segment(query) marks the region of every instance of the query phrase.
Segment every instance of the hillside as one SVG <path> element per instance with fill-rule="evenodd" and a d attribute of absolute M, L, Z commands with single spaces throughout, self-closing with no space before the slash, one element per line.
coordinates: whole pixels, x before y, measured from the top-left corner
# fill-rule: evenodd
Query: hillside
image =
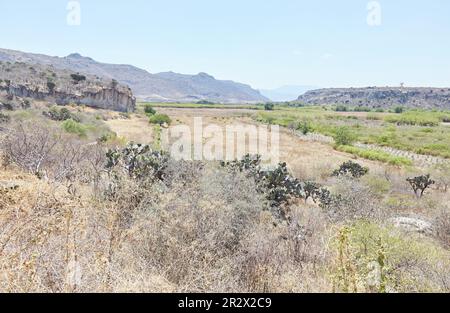
<path fill-rule="evenodd" d="M 84 57 L 77 53 L 71 54 L 66 57 L 56 57 L 39 54 L 28 53 L 4 49 L 0 49 L 0 61 L 19 62 L 23 62 L 31 64 L 41 64 L 54 66 L 56 68 L 68 70 L 116 80 L 121 83 L 128 85 L 139 99 L 147 101 L 184 101 L 186 102 L 204 100 L 227 103 L 242 102 L 257 102 L 269 100 L 253 89 L 249 86 L 231 81 L 225 81 L 217 80 L 213 77 L 204 73 L 200 73 L 196 75 L 184 75 L 171 72 L 155 74 L 152 74 L 144 70 L 131 65 L 113 64 L 100 63 L 88 57 Z"/>
<path fill-rule="evenodd" d="M 343 104 L 353 106 L 363 106 L 377 108 L 389 108 L 395 106 L 403 106 L 412 108 L 435 109 L 450 109 L 450 88 L 422 88 L 378 87 L 369 87 L 365 88 L 343 88 L 321 89 L 310 91 L 298 97 L 298 101 L 308 104 L 322 105 L 333 104 Z"/>
<path fill-rule="evenodd" d="M 51 66 L 34 64 L 33 67 L 25 63 L 6 63 L 0 61 L 0 108 L 13 109 L 22 107 L 31 100 L 39 100 L 62 105 L 73 104 L 84 105 L 92 107 L 127 112 L 134 111 L 136 100 L 128 87 L 119 84 L 115 81 L 97 78 L 98 77 L 80 75 L 70 71 L 57 69 Z"/>
<path fill-rule="evenodd" d="M 273 89 L 260 89 L 261 94 L 273 101 L 281 102 L 284 101 L 291 101 L 295 99 L 300 95 L 308 91 L 318 89 L 318 87 L 311 86 L 293 85 L 288 85 L 280 87 Z"/>

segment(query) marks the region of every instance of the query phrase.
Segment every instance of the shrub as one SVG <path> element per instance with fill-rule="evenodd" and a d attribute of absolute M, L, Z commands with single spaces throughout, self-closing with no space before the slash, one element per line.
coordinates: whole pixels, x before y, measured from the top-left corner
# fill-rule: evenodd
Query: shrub
<path fill-rule="evenodd" d="M 150 123 L 153 124 L 157 124 L 161 126 L 165 124 L 170 125 L 171 121 L 170 117 L 168 115 L 164 114 L 156 114 L 152 116 L 151 116 L 149 120 Z"/>
<path fill-rule="evenodd" d="M 86 80 L 86 76 L 82 75 L 78 73 L 74 74 L 72 74 L 70 75 L 73 80 L 75 84 L 77 84 L 82 81 L 85 81 Z"/>
<path fill-rule="evenodd" d="M 80 122 L 80 120 L 76 115 L 71 113 L 67 108 L 63 108 L 59 109 L 57 107 L 53 107 L 47 112 L 43 112 L 43 115 L 55 121 L 65 121 L 71 119 L 77 122 Z"/>
<path fill-rule="evenodd" d="M 103 148 L 97 145 L 87 145 L 77 137 L 65 133 L 59 128 L 42 125 L 31 122 L 16 124 L 12 128 L 1 141 L 1 149 L 4 154 L 7 164 L 15 164 L 25 171 L 41 178 L 45 178 L 57 181 L 72 181 L 77 177 L 81 177 L 95 171 L 94 167 L 100 168 L 99 164 L 102 163 L 103 158 L 98 159 L 94 155 Z"/>
<path fill-rule="evenodd" d="M 0 112 L 0 123 L 8 123 L 10 120 L 11 119 L 9 115 L 4 114 Z"/>
<path fill-rule="evenodd" d="M 118 84 L 119 84 L 117 80 L 116 79 L 112 79 L 111 83 L 111 87 L 114 89 L 117 88 Z"/>
<path fill-rule="evenodd" d="M 320 201 L 320 206 L 332 221 L 337 222 L 364 219 L 378 220 L 384 217 L 385 212 L 382 206 L 380 206 L 380 198 L 366 185 L 360 180 L 351 179 L 347 176 L 339 176 L 332 192 L 328 190 L 323 191 L 322 199 Z"/>
<path fill-rule="evenodd" d="M 438 246 L 430 240 L 409 235 L 405 236 L 399 231 L 390 227 L 384 227 L 368 221 L 358 221 L 350 226 L 346 226 L 340 229 L 339 234 L 333 243 L 335 259 L 333 270 L 334 292 L 376 292 L 380 293 L 393 292 L 426 292 L 433 291 L 448 292 L 449 276 L 445 269 L 448 265 L 449 256 L 447 251 Z"/>
<path fill-rule="evenodd" d="M 260 155 L 253 155 L 247 154 L 240 160 L 236 160 L 229 162 L 221 162 L 221 166 L 223 167 L 227 167 L 233 171 L 245 172 L 256 178 L 261 172 L 261 160 L 262 160 Z"/>
<path fill-rule="evenodd" d="M 117 139 L 117 134 L 112 132 L 108 132 L 100 136 L 97 140 L 97 142 L 102 143 L 106 143 L 111 141 Z"/>
<path fill-rule="evenodd" d="M 47 86 L 51 94 L 52 93 L 53 93 L 56 86 L 56 85 L 53 81 L 49 80 L 47 82 Z"/>
<path fill-rule="evenodd" d="M 338 112 L 348 112 L 348 108 L 346 106 L 342 105 L 338 105 L 337 107 L 336 105 L 335 111 Z"/>
<path fill-rule="evenodd" d="M 435 184 L 435 181 L 430 179 L 430 174 L 426 175 L 424 175 L 412 178 L 408 178 L 407 181 L 411 186 L 414 191 L 415 195 L 419 198 L 422 198 L 426 190 L 434 184 Z"/>
<path fill-rule="evenodd" d="M 312 198 L 315 203 L 317 199 L 320 198 L 320 194 L 322 186 L 315 182 L 307 181 L 304 183 L 303 190 L 304 194 L 305 202 L 310 198 Z"/>
<path fill-rule="evenodd" d="M 302 131 L 300 132 L 304 135 L 308 135 L 307 134 L 313 131 L 313 128 L 310 122 L 308 121 L 300 121 L 297 126 L 297 130 Z"/>
<path fill-rule="evenodd" d="M 75 134 L 81 137 L 86 137 L 87 133 L 87 131 L 86 127 L 82 124 L 72 119 L 67 119 L 69 120 L 65 120 L 62 124 L 62 128 L 67 132 L 70 133 Z"/>
<path fill-rule="evenodd" d="M 445 247 L 450 248 L 450 208 L 445 208 L 440 210 L 434 221 L 434 225 L 436 238 L 440 240 Z"/>
<path fill-rule="evenodd" d="M 274 110 L 274 104 L 272 103 L 267 103 L 264 105 L 264 109 L 267 111 L 271 111 Z"/>
<path fill-rule="evenodd" d="M 388 193 L 392 186 L 388 179 L 384 176 L 383 177 L 375 175 L 369 175 L 364 177 L 364 182 L 370 189 L 373 192 L 381 197 L 383 197 Z"/>
<path fill-rule="evenodd" d="M 396 107 L 395 109 L 394 107 L 394 111 L 396 114 L 400 114 L 404 112 L 404 108 L 402 107 Z"/>
<path fill-rule="evenodd" d="M 156 113 L 156 111 L 151 104 L 145 104 L 144 108 L 144 112 L 148 115 L 155 115 Z"/>
<path fill-rule="evenodd" d="M 163 179 L 163 174 L 169 160 L 169 157 L 166 153 L 158 151 L 153 151 L 149 145 L 145 145 L 132 143 L 129 143 L 124 149 L 112 149 L 107 152 L 106 156 L 107 160 L 106 165 L 107 170 L 111 173 L 115 170 L 123 170 L 129 177 L 140 180 L 147 179 L 151 179 L 155 178 L 162 181 Z"/>
<path fill-rule="evenodd" d="M 292 176 L 288 171 L 286 163 L 280 163 L 275 169 L 269 170 L 262 170 L 260 165 L 262 157 L 246 155 L 242 160 L 236 160 L 232 162 L 222 162 L 221 165 L 228 168 L 233 171 L 245 172 L 248 176 L 253 177 L 258 187 L 257 192 L 264 194 L 270 205 L 274 210 L 276 216 L 280 218 L 286 219 L 288 214 L 280 207 L 294 198 L 302 198 L 304 195 L 302 186 L 300 181 Z"/>
<path fill-rule="evenodd" d="M 292 197 L 301 197 L 302 193 L 302 189 L 300 181 L 290 175 L 286 163 L 280 163 L 274 170 L 266 171 L 263 178 L 265 188 L 267 188 L 267 198 L 274 207 L 279 207 L 280 205 L 288 203 Z"/>
<path fill-rule="evenodd" d="M 357 140 L 357 135 L 349 128 L 345 126 L 341 126 L 343 127 L 338 127 L 335 131 L 333 137 L 337 146 L 341 146 L 342 145 L 346 146 L 351 145 Z"/>
<path fill-rule="evenodd" d="M 339 169 L 338 169 L 333 172 L 333 176 L 340 176 L 349 175 L 354 178 L 359 178 L 365 175 L 369 172 L 369 168 L 363 167 L 359 164 L 352 161 L 349 161 L 342 164 Z"/>

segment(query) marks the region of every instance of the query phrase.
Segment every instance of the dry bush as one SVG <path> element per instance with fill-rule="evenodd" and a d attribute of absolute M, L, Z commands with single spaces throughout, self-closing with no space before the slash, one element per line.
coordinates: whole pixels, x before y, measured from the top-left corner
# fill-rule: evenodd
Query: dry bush
<path fill-rule="evenodd" d="M 379 196 L 368 186 L 359 180 L 343 177 L 335 179 L 333 193 L 338 196 L 328 205 L 324 205 L 324 209 L 331 220 L 338 222 L 355 220 L 356 219 L 370 219 L 381 220 L 386 216 L 386 212 L 382 204 Z"/>
<path fill-rule="evenodd" d="M 63 291 L 65 284 L 65 272 L 68 262 L 69 248 L 67 244 L 66 221 L 68 212 L 76 205 L 62 194 L 47 185 L 29 177 L 27 182 L 20 186 L 18 190 L 1 190 L 0 215 L 0 265 L 1 269 L 0 290 L 11 292 Z"/>
<path fill-rule="evenodd" d="M 232 179 L 234 184 L 226 184 L 226 186 L 233 186 L 234 190 L 221 188 L 221 184 L 217 184 L 218 174 L 215 169 L 204 169 L 201 181 L 186 185 L 184 181 L 172 182 L 172 187 L 162 193 L 155 191 L 156 195 L 149 191 L 141 203 L 134 212 L 132 224 L 123 236 L 128 239 L 121 245 L 122 249 L 115 256 L 119 262 L 138 263 L 131 266 L 142 267 L 142 263 L 156 275 L 163 273 L 166 280 L 177 286 L 177 291 L 231 291 L 238 287 L 230 274 L 231 264 L 230 259 L 248 228 L 252 226 L 263 209 L 259 203 L 263 203 L 245 177 L 236 178 L 224 172 L 219 173 L 224 180 Z M 154 189 L 165 188 L 156 185 Z"/>
<path fill-rule="evenodd" d="M 27 175 L 29 182 L 15 190 L 9 190 L 1 199 L 0 265 L 2 270 L 1 291 L 16 292 L 28 291 L 69 292 L 136 292 L 140 291 L 155 292 L 195 291 L 200 292 L 300 291 L 329 290 L 324 271 L 327 255 L 325 218 L 316 208 L 296 207 L 291 208 L 291 223 L 279 220 L 271 213 L 262 196 L 255 192 L 255 183 L 243 174 L 231 174 L 218 167 L 204 164 L 172 163 L 166 169 L 171 184 L 156 182 L 152 185 L 143 185 L 126 176 L 120 178 L 120 187 L 113 196 L 94 198 L 90 192 L 74 198 L 64 189 Z M 186 180 L 189 173 L 196 175 Z M 184 173 L 178 176 L 173 172 Z"/>
<path fill-rule="evenodd" d="M 446 207 L 439 210 L 437 216 L 436 216 L 433 224 L 434 226 L 434 230 L 436 234 L 436 237 L 445 247 L 450 248 L 450 207 Z"/>
<path fill-rule="evenodd" d="M 267 212 L 261 215 L 259 222 L 242 242 L 240 246 L 240 250 L 233 263 L 235 266 L 234 271 L 239 275 L 240 281 L 247 291 L 256 292 L 320 292 L 330 291 L 331 285 L 326 276 L 325 269 L 328 255 L 326 239 L 327 235 L 326 219 L 316 208 L 302 207 L 294 207 L 292 211 L 292 223 L 275 223 L 273 216 Z"/>
<path fill-rule="evenodd" d="M 335 191 L 346 199 L 331 216 L 338 217 L 330 222 L 330 212 L 299 202 L 288 207 L 290 219 L 282 220 L 275 215 L 253 181 L 243 173 L 230 173 L 216 164 L 168 160 L 160 179 L 137 179 L 119 171 L 113 175 L 103 170 L 106 155 L 100 150 L 87 150 L 81 163 L 74 162 L 74 167 L 94 168 L 89 175 L 74 174 L 73 184 L 79 188 L 76 196 L 50 180 L 40 180 L 34 175 L 0 170 L 0 181 L 21 181 L 17 189 L 0 189 L 0 291 L 12 292 L 332 292 L 332 280 L 329 274 L 333 271 L 335 252 L 329 244 L 336 232 L 334 220 L 340 224 L 362 218 L 371 219 L 376 226 L 385 212 L 380 207 L 380 195 L 358 180 L 335 180 Z M 371 261 L 377 252 L 374 240 L 384 235 L 390 264 L 394 265 L 392 279 L 395 290 L 406 291 L 434 290 L 448 291 L 449 276 L 446 272 L 447 254 L 427 243 L 418 244 L 399 232 L 392 233 L 375 226 L 370 227 L 360 224 L 351 236 L 352 246 L 358 254 L 354 259 L 364 275 L 367 261 Z M 50 162 L 44 167 L 46 173 L 54 173 L 59 167 Z M 447 221 L 449 215 L 441 215 L 440 221 Z M 442 230 L 448 230 L 448 224 L 442 223 Z M 111 184 L 115 184 L 114 193 L 110 192 Z M 372 247 L 367 253 L 363 247 Z"/>
<path fill-rule="evenodd" d="M 3 153 L 3 157 L 6 164 L 15 164 L 27 172 L 36 176 L 54 181 L 76 182 L 75 181 L 87 182 L 98 179 L 101 171 L 104 165 L 104 150 L 101 146 L 94 144 L 88 144 L 77 137 L 63 132 L 62 130 L 55 126 L 37 124 L 29 122 L 23 122 L 12 126 L 4 136 L 1 142 L 1 149 Z"/>

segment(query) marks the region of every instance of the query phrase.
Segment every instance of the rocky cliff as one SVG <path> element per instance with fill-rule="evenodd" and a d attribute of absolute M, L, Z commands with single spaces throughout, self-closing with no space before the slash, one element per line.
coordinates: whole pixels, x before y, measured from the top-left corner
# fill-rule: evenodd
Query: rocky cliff
<path fill-rule="evenodd" d="M 310 91 L 299 97 L 298 101 L 307 104 L 321 105 L 338 104 L 353 106 L 362 106 L 374 108 L 390 108 L 396 106 L 401 106 L 414 108 L 435 109 L 450 109 L 450 88 L 425 88 L 383 87 L 368 87 L 366 88 L 343 88 L 321 89 Z"/>
<path fill-rule="evenodd" d="M 128 85 L 139 99 L 147 101 L 159 101 L 188 102 L 204 100 L 227 103 L 248 103 L 269 101 L 260 92 L 247 85 L 231 81 L 219 80 L 205 73 L 200 73 L 196 75 L 188 75 L 169 72 L 153 74 L 131 65 L 102 63 L 76 53 L 71 54 L 65 57 L 56 57 L 4 49 L 0 49 L 0 61 L 19 62 L 30 64 L 40 64 L 70 71 L 83 73 L 107 79 L 114 79 L 123 84 Z"/>
<path fill-rule="evenodd" d="M 128 87 L 121 85 L 114 81 L 109 81 L 91 76 L 87 76 L 75 73 L 69 71 L 59 70 L 49 66 L 37 65 L 30 65 L 23 63 L 18 63 L 0 62 L 0 97 L 2 104 L 11 107 L 23 103 L 26 98 L 50 102 L 60 105 L 74 104 L 125 112 L 135 111 L 136 100 L 131 91 Z"/>

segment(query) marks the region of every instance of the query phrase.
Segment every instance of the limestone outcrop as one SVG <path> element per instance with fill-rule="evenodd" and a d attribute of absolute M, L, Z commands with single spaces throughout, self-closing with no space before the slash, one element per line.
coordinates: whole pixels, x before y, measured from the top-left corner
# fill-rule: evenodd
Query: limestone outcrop
<path fill-rule="evenodd" d="M 135 110 L 136 100 L 130 88 L 119 84 L 115 81 L 107 81 L 98 77 L 86 76 L 81 74 L 58 70 L 51 67 L 47 67 L 38 65 L 34 66 L 27 65 L 23 63 L 0 63 L 0 97 L 2 98 L 3 106 L 8 105 L 10 109 L 19 106 L 24 106 L 24 99 L 30 99 L 49 102 L 59 105 L 64 105 L 73 104 L 86 106 L 123 112 L 131 112 Z"/>

